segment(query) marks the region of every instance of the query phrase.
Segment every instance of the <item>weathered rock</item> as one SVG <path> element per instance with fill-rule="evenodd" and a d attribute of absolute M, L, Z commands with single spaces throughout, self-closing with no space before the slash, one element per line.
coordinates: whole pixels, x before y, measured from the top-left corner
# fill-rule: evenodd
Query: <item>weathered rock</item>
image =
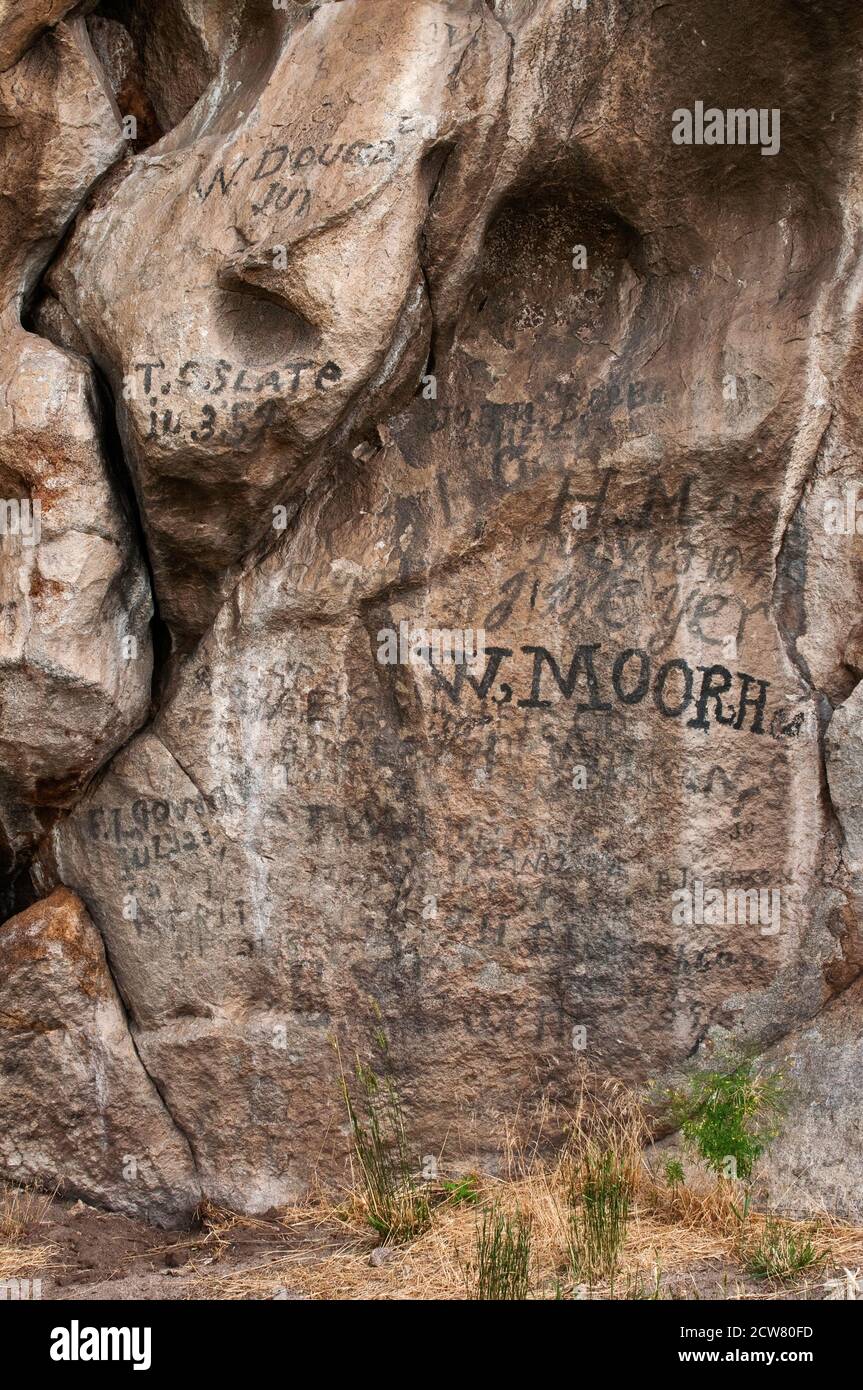
<path fill-rule="evenodd" d="M 0 75 L 0 110 L 3 122 L 0 149 L 0 178 L 4 200 L 4 216 L 0 225 L 0 271 L 4 328 L 9 332 L 11 310 L 20 311 L 55 251 L 61 237 L 93 185 L 124 149 L 119 120 L 104 76 L 92 49 L 83 19 L 57 25 L 27 51 L 15 67 Z"/>
<path fill-rule="evenodd" d="M 295 13 L 234 3 L 163 0 L 147 28 L 121 3 L 90 19 L 118 90 L 134 63 L 167 135 L 101 182 L 51 271 L 38 322 L 108 381 L 171 653 L 152 721 L 119 751 L 40 847 L 37 886 L 74 888 L 102 934 L 142 1061 L 194 1153 L 202 1189 L 212 1199 L 255 1211 L 293 1198 L 344 1149 L 331 1037 L 362 1047 L 373 1002 L 388 1033 L 419 1152 L 451 1148 L 494 1165 L 505 1114 L 550 1092 L 566 1096 L 577 1060 L 632 1082 L 681 1071 L 720 1042 L 770 1049 L 842 1024 L 805 1069 L 808 1094 L 845 1078 L 861 959 L 857 707 L 859 563 L 850 537 L 826 528 L 824 503 L 855 481 L 860 283 L 860 11 L 844 0 L 809 8 L 779 0 L 575 6 L 562 0 L 345 0 Z M 677 114 L 710 105 L 756 111 L 743 143 L 677 143 Z M 484 653 L 469 667 L 411 652 L 430 630 L 483 632 Z M 782 1164 L 811 1163 L 791 1135 Z"/>
<path fill-rule="evenodd" d="M 169 1116 L 135 1049 L 118 996 L 109 973 L 101 941 L 79 898 L 60 888 L 51 897 L 6 922 L 0 929 L 0 1161 L 4 1178 L 33 1181 L 163 1223 L 189 1213 L 200 1195 L 188 1144 Z"/>
<path fill-rule="evenodd" d="M 0 840 L 8 866 L 20 859 L 110 754 L 144 721 L 148 709 L 152 660 L 149 625 L 152 609 L 147 574 L 135 550 L 130 524 L 116 498 L 99 437 L 101 423 L 88 364 L 23 331 L 12 339 L 18 353 L 11 359 L 3 353 L 0 370 L 5 369 L 5 390 L 0 402 L 0 490 L 5 500 L 25 499 L 24 526 L 5 537 L 0 554 L 0 598 L 4 622 L 0 642 L 0 768 Z"/>
<path fill-rule="evenodd" d="M 856 878 L 863 870 L 863 728 L 860 721 L 863 716 L 863 685 L 857 685 L 847 700 L 836 709 L 831 718 L 825 735 L 826 757 L 826 768 L 832 804 L 843 828 L 845 857 Z"/>
<path fill-rule="evenodd" d="M 780 1137 L 770 1145 L 759 1164 L 759 1185 L 779 1211 L 798 1216 L 832 1214 L 860 1221 L 863 1178 L 863 1108 L 859 1080 L 863 1066 L 863 992 L 858 984 L 810 1023 L 787 1038 L 767 1055 L 765 1062 L 772 1067 L 781 1067 L 789 1087 L 789 1104 Z"/>
<path fill-rule="evenodd" d="M 101 16 L 95 16 L 88 22 L 88 32 L 99 61 L 108 80 L 124 125 L 132 118 L 127 135 L 135 150 L 144 148 L 158 139 L 162 131 L 148 92 L 141 62 L 128 30 L 117 21 Z"/>
<path fill-rule="evenodd" d="M 0 106 L 3 116 L 0 174 L 10 213 L 0 221 L 0 286 L 2 301 L 0 355 L 0 690 L 0 856 L 4 872 L 16 865 L 109 755 L 144 721 L 149 705 L 151 664 L 149 580 L 109 469 L 106 426 L 90 364 L 23 329 L 18 317 L 46 262 L 87 192 L 123 149 L 116 116 L 81 21 L 58 27 L 35 44 L 14 68 L 0 76 Z M 43 172 L 32 178 L 34 157 Z"/>
<path fill-rule="evenodd" d="M 319 447 L 337 427 L 342 434 L 414 387 L 428 352 L 429 312 L 418 248 L 432 192 L 437 212 L 428 234 L 456 251 L 461 234 L 491 178 L 489 133 L 502 98 L 508 48 L 486 5 L 404 5 L 386 0 L 372 9 L 354 4 L 324 6 L 282 49 L 270 48 L 268 70 L 262 74 L 256 45 L 232 85 L 216 88 L 154 151 L 138 158 L 105 207 L 88 218 L 49 279 L 113 386 L 124 446 L 135 478 L 162 614 L 179 638 L 198 635 L 211 622 L 244 557 L 273 536 L 274 506 L 293 514 L 324 463 Z M 383 25 L 388 34 L 387 62 L 369 65 L 353 55 L 378 45 Z M 460 157 L 442 172 L 445 150 L 457 143 Z"/>
<path fill-rule="evenodd" d="M 18 61 L 44 30 L 57 22 L 68 12 L 79 5 L 79 0 L 0 0 L 0 72 L 4 72 Z"/>
<path fill-rule="evenodd" d="M 115 0 L 106 6 L 113 24 L 124 27 L 136 47 L 145 89 L 151 97 L 162 128 L 167 130 L 181 122 L 211 83 L 230 85 L 234 79 L 234 56 L 256 48 L 264 61 L 278 53 L 284 33 L 308 19 L 308 8 L 291 0 L 277 5 L 271 0 L 163 0 L 157 5 L 142 6 L 135 0 Z M 93 23 L 102 23 L 98 15 Z"/>

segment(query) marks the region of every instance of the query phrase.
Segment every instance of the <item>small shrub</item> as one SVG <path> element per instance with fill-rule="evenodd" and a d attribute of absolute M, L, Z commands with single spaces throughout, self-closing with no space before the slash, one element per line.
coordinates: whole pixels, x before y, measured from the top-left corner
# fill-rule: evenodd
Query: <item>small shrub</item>
<path fill-rule="evenodd" d="M 668 1106 L 673 1123 L 680 1131 L 686 1144 L 719 1176 L 750 1180 L 755 1164 L 767 1146 L 780 1132 L 780 1119 L 787 1105 L 787 1084 L 781 1071 L 766 1075 L 754 1075 L 752 1061 L 743 1061 L 732 1070 L 698 1073 L 690 1077 L 685 1087 L 667 1093 Z"/>
<path fill-rule="evenodd" d="M 759 1237 L 751 1246 L 746 1257 L 746 1269 L 754 1277 L 781 1280 L 792 1278 L 806 1269 L 818 1267 L 824 1263 L 827 1254 L 818 1250 L 814 1243 L 815 1230 L 804 1228 L 797 1229 L 770 1218 L 766 1223 Z"/>
<path fill-rule="evenodd" d="M 454 1205 L 475 1205 L 479 1200 L 478 1177 L 474 1174 L 470 1174 L 463 1178 L 456 1180 L 443 1180 L 441 1186 L 448 1202 Z"/>
<path fill-rule="evenodd" d="M 528 1296 L 530 1279 L 531 1230 L 530 1219 L 517 1212 L 511 1220 L 496 1203 L 483 1211 L 481 1226 L 477 1229 L 475 1245 L 475 1260 L 469 1271 L 473 1274 L 473 1299 L 486 1301 L 523 1300 Z"/>
<path fill-rule="evenodd" d="M 665 1164 L 664 1169 L 665 1178 L 667 1186 L 673 1190 L 679 1186 L 683 1186 L 685 1182 L 685 1176 L 682 1164 L 678 1159 L 668 1159 Z"/>

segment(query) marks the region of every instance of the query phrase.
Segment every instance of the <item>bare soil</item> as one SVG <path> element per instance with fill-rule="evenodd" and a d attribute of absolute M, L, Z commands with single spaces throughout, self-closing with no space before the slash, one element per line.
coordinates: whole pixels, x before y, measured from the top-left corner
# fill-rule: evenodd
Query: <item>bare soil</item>
<path fill-rule="evenodd" d="M 75 1200 L 45 1199 L 29 1229 L 0 1243 L 0 1278 L 40 1278 L 42 1300 L 395 1299 L 466 1297 L 456 1283 L 438 1288 L 424 1275 L 432 1235 L 401 1249 L 381 1249 L 373 1232 L 336 1218 L 333 1208 L 280 1214 L 271 1218 L 243 1218 L 220 1212 L 207 1213 L 189 1229 L 168 1231 Z M 705 1259 L 695 1247 L 689 1260 L 660 1254 L 660 1299 L 820 1300 L 831 1295 L 831 1281 L 843 1276 L 844 1248 L 821 1267 L 785 1284 L 752 1279 L 739 1262 L 716 1251 Z M 656 1297 L 656 1268 L 644 1257 L 634 1278 L 630 1272 L 613 1294 L 620 1299 Z M 555 1297 L 553 1278 L 535 1288 L 535 1297 Z M 465 1212 L 452 1214 L 463 1225 Z M 858 1252 L 863 1261 L 863 1231 Z"/>

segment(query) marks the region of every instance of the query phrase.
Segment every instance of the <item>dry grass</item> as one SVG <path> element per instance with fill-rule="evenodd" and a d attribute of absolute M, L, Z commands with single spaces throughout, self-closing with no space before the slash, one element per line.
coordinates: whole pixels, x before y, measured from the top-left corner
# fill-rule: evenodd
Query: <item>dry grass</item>
<path fill-rule="evenodd" d="M 363 1299 L 461 1300 L 470 1296 L 469 1268 L 474 1258 L 478 1209 L 444 1203 L 435 1208 L 431 1227 L 410 1245 L 388 1251 L 386 1262 L 376 1268 L 369 1264 L 375 1240 L 357 1227 L 346 1229 L 325 1206 L 301 1213 L 306 1229 L 329 1230 L 334 1239 L 341 1237 L 339 1249 L 322 1242 L 317 1250 L 301 1248 L 293 1254 L 235 1272 L 202 1272 L 197 1297 L 229 1299 L 273 1298 L 278 1287 L 316 1299 Z M 663 1277 L 713 1263 L 719 1268 L 736 1261 L 735 1243 L 717 1228 L 673 1222 L 656 1214 L 636 1200 L 614 1292 L 620 1298 L 637 1285 L 653 1286 L 657 1265 Z M 532 1235 L 532 1297 L 554 1298 L 559 1287 L 568 1297 L 572 1290 L 567 1280 L 567 1229 L 565 1196 L 556 1174 L 539 1170 L 518 1181 L 484 1179 L 479 1186 L 483 1202 L 494 1202 L 513 1215 L 517 1211 L 530 1218 Z M 853 1253 L 848 1232 L 832 1251 L 837 1263 L 848 1263 Z M 863 1231 L 855 1232 L 857 1263 L 863 1255 Z M 610 1288 L 598 1285 L 595 1296 L 609 1296 Z"/>
<path fill-rule="evenodd" d="M 56 1253 L 55 1247 L 31 1245 L 25 1247 L 0 1242 L 0 1281 L 16 1278 L 32 1278 L 48 1267 Z"/>
<path fill-rule="evenodd" d="M 52 1202 L 52 1194 L 46 1194 L 31 1186 L 4 1186 L 0 1187 L 0 1280 L 31 1277 L 47 1267 L 55 1252 L 52 1246 L 23 1243 L 44 1220 Z"/>
<path fill-rule="evenodd" d="M 531 1298 L 580 1297 L 772 1298 L 777 1290 L 745 1275 L 741 1251 L 769 1218 L 751 1211 L 741 1232 L 741 1192 L 738 1186 L 705 1175 L 697 1185 L 668 1187 L 648 1170 L 642 1154 L 647 1132 L 643 1115 L 630 1093 L 617 1085 L 591 1089 L 586 1080 L 573 1110 L 565 1117 L 569 1138 L 561 1154 L 551 1163 L 543 1159 L 538 1136 L 527 1147 L 513 1144 L 506 1153 L 503 1178 L 478 1178 L 479 1204 L 453 1203 L 438 1184 L 428 1184 L 433 1216 L 429 1228 L 407 1244 L 382 1251 L 375 1266 L 369 1260 L 378 1243 L 364 1220 L 363 1193 L 349 1192 L 337 1206 L 321 1197 L 314 1206 L 282 1213 L 281 1226 L 296 1238 L 292 1252 L 237 1271 L 199 1270 L 192 1297 L 224 1299 L 270 1299 L 280 1296 L 343 1300 L 461 1300 L 471 1297 L 477 1230 L 482 1210 L 493 1204 L 512 1217 L 519 1213 L 531 1227 Z M 574 1283 L 568 1269 L 569 1218 L 574 1179 L 587 1153 L 610 1148 L 631 1181 L 631 1209 L 627 1232 L 613 1284 L 597 1284 L 591 1291 Z M 827 1254 L 825 1267 L 787 1286 L 796 1295 L 822 1296 L 826 1280 L 844 1268 L 863 1265 L 863 1229 L 825 1218 L 816 1223 L 819 1248 Z M 811 1221 L 783 1223 L 791 1227 L 813 1229 Z"/>
<path fill-rule="evenodd" d="M 329 1235 L 329 1239 L 303 1242 L 293 1254 L 235 1272 L 202 1272 L 195 1296 L 222 1299 L 274 1298 L 278 1288 L 315 1299 L 360 1299 L 461 1300 L 470 1296 L 469 1268 L 474 1258 L 478 1208 L 444 1202 L 434 1208 L 432 1226 L 410 1245 L 388 1250 L 386 1261 L 376 1268 L 369 1263 L 375 1240 L 362 1227 L 348 1226 L 339 1217 L 344 1208 L 317 1207 L 293 1213 L 285 1229 Z M 753 1286 L 740 1266 L 739 1223 L 728 1215 L 728 1196 L 721 1192 L 678 1195 L 674 1205 L 660 1201 L 648 1178 L 638 1189 L 614 1287 L 599 1284 L 593 1292 L 596 1297 L 644 1296 L 655 1287 L 658 1269 L 660 1288 L 669 1285 L 683 1298 L 690 1273 L 691 1296 L 698 1296 L 706 1268 L 715 1267 L 715 1284 L 727 1273 L 727 1297 L 773 1297 L 770 1288 Z M 537 1169 L 527 1177 L 512 1181 L 487 1178 L 480 1181 L 481 1201 L 530 1218 L 532 1235 L 532 1298 L 574 1294 L 567 1275 L 566 1199 L 558 1171 Z M 811 1290 L 845 1266 L 863 1266 L 863 1229 L 836 1222 L 818 1222 L 818 1244 L 828 1255 L 825 1273 L 802 1281 Z M 748 1219 L 753 1233 L 769 1218 L 753 1212 Z M 788 1221 L 788 1226 L 812 1226 Z"/>
<path fill-rule="evenodd" d="M 13 1242 L 18 1241 L 44 1220 L 52 1201 L 52 1194 L 46 1194 L 31 1186 L 4 1186 L 0 1191 L 0 1238 Z"/>

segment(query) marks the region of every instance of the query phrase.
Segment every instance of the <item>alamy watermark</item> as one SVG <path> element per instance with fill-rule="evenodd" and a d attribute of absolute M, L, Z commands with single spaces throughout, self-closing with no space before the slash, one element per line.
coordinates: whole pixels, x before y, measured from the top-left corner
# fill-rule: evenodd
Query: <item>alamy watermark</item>
<path fill-rule="evenodd" d="M 51 1333 L 50 1359 L 57 1362 L 98 1361 L 131 1362 L 133 1370 L 148 1370 L 151 1365 L 151 1347 L 152 1331 L 150 1327 L 127 1327 L 83 1326 L 74 1318 L 68 1327 L 56 1326 Z"/>
<path fill-rule="evenodd" d="M 702 880 L 695 879 L 691 888 L 682 887 L 672 892 L 672 924 L 679 925 L 760 925 L 762 936 L 777 935 L 781 927 L 781 888 L 705 888 Z"/>
<path fill-rule="evenodd" d="M 844 497 L 830 497 L 825 500 L 823 511 L 823 525 L 827 535 L 848 535 L 863 534 L 863 509 L 856 485 L 848 484 L 846 488 Z"/>
<path fill-rule="evenodd" d="M 13 1277 L 0 1281 L 0 1301 L 21 1301 L 42 1300 L 42 1279 L 21 1279 Z"/>
<path fill-rule="evenodd" d="M 693 110 L 679 108 L 673 112 L 672 142 L 678 145 L 761 145 L 761 156 L 774 156 L 780 151 L 780 109 L 705 108 L 703 101 L 696 101 Z"/>
<path fill-rule="evenodd" d="M 462 666 L 472 665 L 485 658 L 485 633 L 483 629 L 461 628 L 435 628 L 430 630 L 412 626 L 404 620 L 399 623 L 398 632 L 393 628 L 383 628 L 377 632 L 377 659 L 380 664 L 389 665 L 393 664 L 410 665 L 427 664 L 439 667 L 449 662 Z"/>
<path fill-rule="evenodd" d="M 0 499 L 0 539 L 10 536 L 19 536 L 22 545 L 34 546 L 39 543 L 41 535 L 41 501 L 37 500 L 12 498 L 14 499 Z"/>

